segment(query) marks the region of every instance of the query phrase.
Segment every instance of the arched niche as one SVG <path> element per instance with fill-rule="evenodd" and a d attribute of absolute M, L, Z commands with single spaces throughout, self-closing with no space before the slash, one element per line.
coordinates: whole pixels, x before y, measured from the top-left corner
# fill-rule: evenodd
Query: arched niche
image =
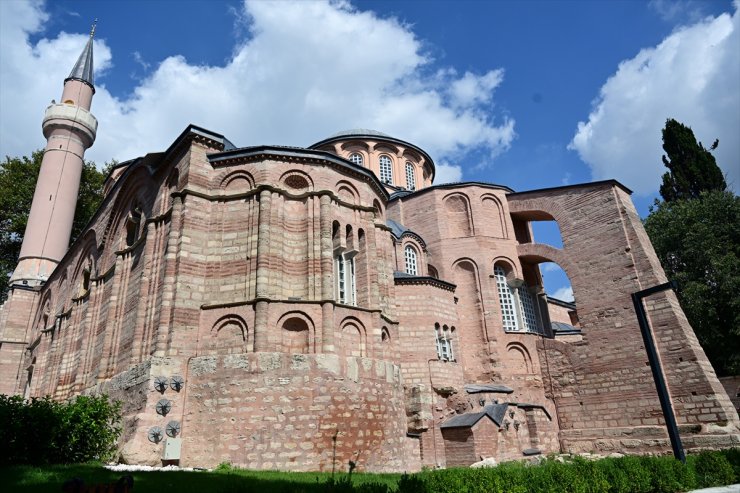
<path fill-rule="evenodd" d="M 513 372 L 514 373 L 518 373 L 529 374 L 533 373 L 533 366 L 531 357 L 527 348 L 522 344 L 518 342 L 512 342 L 507 345 L 507 356 L 509 365 Z"/>
<path fill-rule="evenodd" d="M 280 181 L 285 188 L 292 193 L 303 193 L 314 189 L 313 181 L 309 175 L 302 171 L 298 170 L 290 170 L 281 176 Z"/>
<path fill-rule="evenodd" d="M 360 200 L 359 199 L 360 194 L 354 185 L 347 181 L 343 180 L 337 183 L 335 187 L 336 192 L 339 198 L 343 201 L 354 205 L 359 204 Z"/>
<path fill-rule="evenodd" d="M 305 314 L 301 312 L 290 312 L 282 317 L 278 323 L 278 327 L 280 327 L 281 339 L 281 348 L 283 352 L 294 354 L 307 354 L 311 352 L 312 333 L 314 333 L 313 324 L 310 318 Z"/>
<path fill-rule="evenodd" d="M 341 323 L 341 334 L 342 346 L 345 356 L 362 357 L 367 356 L 366 337 L 365 328 L 361 321 L 353 317 L 349 317 Z"/>
<path fill-rule="evenodd" d="M 228 174 L 221 179 L 219 185 L 220 189 L 227 193 L 241 193 L 246 192 L 254 188 L 254 179 L 251 174 L 243 170 L 239 170 Z"/>
<path fill-rule="evenodd" d="M 470 207 L 468 199 L 464 194 L 458 193 L 447 195 L 444 200 L 444 207 L 446 214 L 446 223 L 449 237 L 466 237 L 473 235 L 473 228 L 470 213 Z"/>
<path fill-rule="evenodd" d="M 481 197 L 481 199 L 485 216 L 489 219 L 486 224 L 489 230 L 484 233 L 488 235 L 499 238 L 508 238 L 508 226 L 505 218 L 503 206 L 499 198 L 492 194 L 486 194 Z"/>
<path fill-rule="evenodd" d="M 385 222 L 384 221 L 384 209 L 380 202 L 376 198 L 373 202 L 373 206 L 376 212 L 375 211 L 376 220 Z"/>
<path fill-rule="evenodd" d="M 252 342 L 250 339 L 247 325 L 242 317 L 235 315 L 227 315 L 222 317 L 214 324 L 206 341 L 204 341 L 202 354 L 237 354 L 252 351 L 250 347 Z"/>

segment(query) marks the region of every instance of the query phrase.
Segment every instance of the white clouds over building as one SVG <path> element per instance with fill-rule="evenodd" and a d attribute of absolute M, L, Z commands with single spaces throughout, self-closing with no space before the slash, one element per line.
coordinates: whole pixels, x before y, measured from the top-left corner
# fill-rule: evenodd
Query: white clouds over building
<path fill-rule="evenodd" d="M 666 171 L 662 164 L 661 131 L 667 118 L 673 118 L 691 127 L 700 141 L 708 148 L 717 137 L 721 143 L 714 154 L 734 189 L 740 188 L 740 141 L 737 137 L 740 126 L 740 35 L 740 20 L 737 1 L 735 13 L 706 18 L 694 24 L 678 28 L 656 47 L 643 49 L 633 58 L 622 62 L 613 76 L 603 85 L 588 120 L 580 123 L 570 145 L 591 168 L 593 179 L 616 178 L 640 194 L 648 194 L 657 190 L 661 175 Z"/>

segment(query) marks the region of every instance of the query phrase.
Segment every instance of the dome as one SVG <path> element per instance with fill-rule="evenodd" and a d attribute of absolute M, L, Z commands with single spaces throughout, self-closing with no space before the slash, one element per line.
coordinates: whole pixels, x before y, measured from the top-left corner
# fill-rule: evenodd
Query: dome
<path fill-rule="evenodd" d="M 387 138 L 393 138 L 389 135 L 375 130 L 369 129 L 357 128 L 355 129 L 343 130 L 332 135 L 327 138 L 332 139 L 339 137 L 360 136 L 375 136 Z"/>

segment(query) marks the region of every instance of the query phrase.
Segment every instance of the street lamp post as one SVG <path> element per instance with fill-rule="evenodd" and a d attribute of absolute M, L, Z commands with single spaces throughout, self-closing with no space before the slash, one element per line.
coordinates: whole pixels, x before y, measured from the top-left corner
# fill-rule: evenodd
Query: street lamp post
<path fill-rule="evenodd" d="M 675 458 L 685 463 L 685 455 L 679 434 L 664 375 L 659 360 L 654 338 L 652 334 L 643 303 L 643 298 L 659 292 L 671 289 L 676 290 L 676 283 L 672 281 L 636 292 L 631 295 L 641 331 L 649 362 L 655 383 L 663 414 Z"/>

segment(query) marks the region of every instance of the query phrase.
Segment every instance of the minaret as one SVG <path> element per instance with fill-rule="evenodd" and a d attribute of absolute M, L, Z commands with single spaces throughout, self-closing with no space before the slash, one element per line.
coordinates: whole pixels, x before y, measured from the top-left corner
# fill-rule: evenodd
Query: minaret
<path fill-rule="evenodd" d="M 93 83 L 93 38 L 95 30 L 94 24 L 88 41 L 70 74 L 65 80 L 60 104 L 52 103 L 46 110 L 42 125 L 43 133 L 47 141 L 17 267 L 10 279 L 10 284 L 39 285 L 46 281 L 68 249 L 78 194 L 85 150 L 92 146 L 96 136 L 97 120 L 89 111 L 95 89 Z"/>

